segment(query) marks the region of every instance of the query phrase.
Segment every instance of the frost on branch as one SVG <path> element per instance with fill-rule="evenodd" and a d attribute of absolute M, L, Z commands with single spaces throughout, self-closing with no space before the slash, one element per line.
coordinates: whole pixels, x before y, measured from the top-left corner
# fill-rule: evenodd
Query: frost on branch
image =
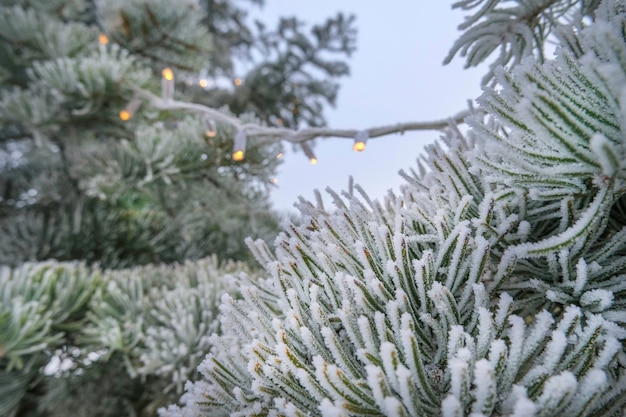
<path fill-rule="evenodd" d="M 614 57 L 623 55 L 624 39 L 610 36 L 623 25 L 624 15 L 608 1 L 598 7 L 598 21 L 576 34 L 584 54 L 561 51 L 557 60 L 543 65 L 529 60 L 512 73 L 500 72 L 501 91 L 486 92 L 480 104 L 493 118 L 484 121 L 476 118 L 468 139 L 452 127 L 440 144 L 430 145 L 417 173 L 403 175 L 409 180 L 400 197 L 390 193 L 384 202 L 372 201 L 358 186 L 342 197 L 330 191 L 336 208 L 333 212 L 303 200 L 300 205 L 303 216 L 301 225 L 288 228 L 276 241 L 274 254 L 261 242 L 249 244 L 269 278 L 261 284 L 241 281 L 242 300 L 224 297 L 222 304 L 223 335 L 214 337 L 216 347 L 199 368 L 203 380 L 188 385 L 181 404 L 162 411 L 162 416 L 228 415 L 315 416 L 606 416 L 619 415 L 626 401 L 623 342 L 626 312 L 623 308 L 626 238 L 621 161 L 623 157 L 621 90 L 608 87 L 626 68 Z"/>
<path fill-rule="evenodd" d="M 464 32 L 454 44 L 444 62 L 449 63 L 456 54 L 466 58 L 466 67 L 478 66 L 493 55 L 497 55 L 494 61 L 490 63 L 488 72 L 482 80 L 484 85 L 493 81 L 494 71 L 501 66 L 514 66 L 520 64 L 524 58 L 534 56 L 540 63 L 545 60 L 547 41 L 552 39 L 554 34 L 560 32 L 566 27 L 574 25 L 578 29 L 584 25 L 583 17 L 589 17 L 593 15 L 600 2 L 599 0 L 529 0 L 512 2 L 504 0 L 460 0 L 453 3 L 452 7 L 467 11 L 474 10 L 473 14 L 467 15 L 464 22 L 457 27 Z"/>

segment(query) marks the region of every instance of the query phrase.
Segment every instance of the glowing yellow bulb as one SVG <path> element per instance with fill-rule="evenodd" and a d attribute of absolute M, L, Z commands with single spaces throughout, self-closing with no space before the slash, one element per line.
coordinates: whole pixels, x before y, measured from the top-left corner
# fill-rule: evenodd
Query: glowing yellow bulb
<path fill-rule="evenodd" d="M 353 146 L 353 150 L 357 152 L 361 152 L 365 150 L 366 146 L 365 142 L 361 141 L 356 141 Z"/>
<path fill-rule="evenodd" d="M 99 34 L 98 39 L 99 43 L 103 45 L 105 45 L 109 43 L 109 39 L 107 35 L 103 34 Z"/>
<path fill-rule="evenodd" d="M 234 81 L 233 80 L 235 86 L 240 86 L 242 83 L 242 79 L 240 78 L 235 78 Z"/>
<path fill-rule="evenodd" d="M 317 158 L 313 157 L 314 158 L 310 158 L 310 163 L 313 165 L 317 164 L 318 161 Z"/>
<path fill-rule="evenodd" d="M 199 82 L 199 86 L 203 88 L 206 88 L 208 85 L 208 81 L 205 79 L 200 79 Z"/>
<path fill-rule="evenodd" d="M 283 157 L 283 153 L 281 153 L 283 152 L 279 153 L 276 155 L 276 159 L 279 159 Z"/>
<path fill-rule="evenodd" d="M 132 115 L 128 110 L 124 109 L 125 110 L 120 111 L 119 116 L 122 121 L 128 121 L 132 116 Z"/>
<path fill-rule="evenodd" d="M 162 75 L 165 79 L 169 81 L 173 80 L 174 76 L 174 75 L 173 71 L 170 68 L 166 68 L 162 70 Z"/>
<path fill-rule="evenodd" d="M 206 136 L 209 137 L 215 137 L 217 134 L 218 133 L 214 130 L 207 130 L 205 133 Z"/>
<path fill-rule="evenodd" d="M 244 158 L 244 151 L 240 150 L 238 150 L 234 152 L 233 151 L 232 158 L 235 161 L 242 161 Z"/>

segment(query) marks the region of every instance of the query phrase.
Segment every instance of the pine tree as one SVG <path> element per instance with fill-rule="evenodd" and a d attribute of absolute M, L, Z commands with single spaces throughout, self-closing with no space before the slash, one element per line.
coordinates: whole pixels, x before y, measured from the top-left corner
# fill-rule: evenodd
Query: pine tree
<path fill-rule="evenodd" d="M 335 103 L 338 78 L 349 73 L 343 57 L 354 49 L 352 18 L 339 15 L 307 32 L 305 24 L 293 18 L 283 18 L 275 30 L 247 20 L 246 8 L 263 2 L 134 0 L 77 0 L 27 1 L 1 0 L 0 5 L 0 416 L 156 415 L 156 409 L 174 401 L 211 345 L 207 335 L 220 329 L 215 317 L 221 294 L 238 292 L 226 275 L 245 271 L 254 276 L 248 265 L 227 260 L 252 260 L 242 241 L 250 235 L 270 241 L 277 234 L 279 218 L 270 207 L 269 194 L 283 145 L 276 141 L 250 141 L 243 162 L 232 156 L 233 140 L 239 133 L 233 126 L 196 111 L 174 110 L 152 105 L 145 95 L 162 96 L 166 103 L 191 102 L 219 109 L 220 114 L 248 123 L 287 127 L 324 126 L 323 106 Z"/>
<path fill-rule="evenodd" d="M 242 299 L 225 296 L 221 308 L 222 334 L 213 335 L 214 349 L 198 368 L 203 379 L 188 384 L 180 405 L 161 410 L 161 417 L 215 415 L 246 416 L 525 416 L 622 416 L 626 407 L 625 305 L 626 229 L 625 207 L 626 5 L 623 1 L 500 1 L 458 1 L 457 6 L 477 10 L 452 54 L 461 49 L 482 61 L 499 45 L 503 53 L 497 61 L 509 67 L 494 66 L 476 112 L 467 119 L 471 127 L 466 134 L 452 125 L 439 142 L 430 146 L 399 195 L 391 193 L 381 202 L 371 200 L 359 186 L 341 196 L 329 190 L 336 208 L 329 210 L 319 203 L 300 202 L 301 225 L 288 227 L 279 237 L 272 252 L 263 241 L 248 242 L 258 261 L 265 266 L 266 281 L 244 279 L 238 284 Z M 531 43 L 545 40 L 550 29 L 561 42 L 555 59 L 545 59 Z"/>

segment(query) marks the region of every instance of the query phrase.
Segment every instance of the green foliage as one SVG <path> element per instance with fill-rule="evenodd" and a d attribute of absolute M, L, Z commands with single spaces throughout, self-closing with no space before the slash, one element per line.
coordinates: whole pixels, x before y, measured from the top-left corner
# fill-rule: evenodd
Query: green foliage
<path fill-rule="evenodd" d="M 189 385 L 180 405 L 161 410 L 162 417 L 212 415 L 249 416 L 525 416 L 622 416 L 626 401 L 624 280 L 626 239 L 624 216 L 624 90 L 626 46 L 625 32 L 626 12 L 622 2 L 605 1 L 597 7 L 593 24 L 564 34 L 570 48 L 563 48 L 554 62 L 526 61 L 511 72 L 499 71 L 500 88 L 487 91 L 479 101 L 488 117 L 474 115 L 467 136 L 451 126 L 442 143 L 428 146 L 419 174 L 413 174 L 399 197 L 391 193 L 383 202 L 373 201 L 358 187 L 341 197 L 331 192 L 336 209 L 332 211 L 306 203 L 301 204 L 302 224 L 288 228 L 279 237 L 273 254 L 261 240 L 251 245 L 259 262 L 265 266 L 267 281 L 240 282 L 241 299 L 225 298 L 222 304 L 223 335 L 214 337 L 216 347 L 198 369 L 204 378 Z"/>
<path fill-rule="evenodd" d="M 333 103 L 337 89 L 335 79 L 348 73 L 346 63 L 332 58 L 353 51 L 352 19 L 339 16 L 305 35 L 302 24 L 292 19 L 275 31 L 250 28 L 242 8 L 230 2 L 111 1 L 35 2 L 20 3 L 6 0 L 0 10 L 0 59 L 3 75 L 0 96 L 0 263 L 16 266 L 22 262 L 49 259 L 70 260 L 81 259 L 107 267 L 119 268 L 142 264 L 198 259 L 214 253 L 224 259 L 250 260 L 242 239 L 249 235 L 271 241 L 277 232 L 278 216 L 270 209 L 269 194 L 279 161 L 280 144 L 251 140 L 243 163 L 231 160 L 234 129 L 187 112 L 158 110 L 136 100 L 136 89 L 159 92 L 161 71 L 166 65 L 175 71 L 175 99 L 206 103 L 255 123 L 323 124 L 322 103 Z M 237 61 L 245 62 L 249 74 L 234 74 Z M 224 76 L 230 85 L 237 75 L 244 83 L 235 89 L 224 85 Z M 119 119 L 122 109 L 131 109 L 131 120 Z M 200 76 L 213 87 L 199 87 Z M 289 31 L 289 37 L 282 43 L 276 40 Z M 98 44 L 100 33 L 107 42 Z M 277 85 L 294 86 L 278 90 Z M 242 31 L 231 31 L 234 24 Z"/>
<path fill-rule="evenodd" d="M 158 407 L 168 404 L 180 393 L 184 382 L 192 378 L 199 363 L 212 346 L 209 335 L 220 330 L 216 319 L 220 297 L 227 292 L 236 297 L 237 290 L 230 275 L 245 272 L 255 275 L 245 264 L 231 262 L 220 265 L 216 256 L 178 265 L 145 266 L 119 270 L 88 269 L 84 264 L 49 262 L 23 265 L 15 269 L 4 267 L 0 270 L 0 283 L 3 289 L 0 305 L 0 380 L 4 381 L 0 393 L 0 409 L 3 415 L 35 413 L 46 415 L 91 415 L 97 410 L 96 415 L 154 415 Z"/>
<path fill-rule="evenodd" d="M 156 109 L 137 100 L 137 89 L 160 95 L 162 70 L 167 66 L 175 71 L 175 100 L 210 104 L 248 123 L 302 125 L 323 125 L 322 105 L 333 103 L 337 90 L 336 80 L 349 72 L 341 58 L 353 50 L 354 32 L 351 18 L 338 17 L 306 34 L 304 26 L 292 19 L 276 31 L 255 27 L 246 19 L 245 6 L 232 1 L 92 0 L 0 1 L 0 415 L 37 416 L 75 415 L 154 416 L 157 408 L 173 402 L 212 345 L 207 336 L 219 330 L 216 307 L 221 293 L 235 290 L 224 274 L 250 270 L 243 264 L 218 264 L 218 259 L 253 261 L 243 242 L 248 235 L 269 241 L 276 236 L 279 219 L 268 201 L 282 145 L 251 139 L 243 162 L 232 160 L 234 129 L 191 112 Z M 276 45 L 278 33 L 290 30 L 291 40 Z M 245 81 L 238 89 L 231 86 L 235 75 Z M 283 82 L 294 86 L 292 90 L 275 88 Z M 120 111 L 129 110 L 130 120 L 123 120 Z M 247 67 L 249 73 L 235 73 L 234 68 Z M 198 79 L 206 80 L 209 87 L 199 87 Z"/>
<path fill-rule="evenodd" d="M 25 264 L 16 269 L 0 268 L 0 286 L 2 290 L 0 302 L 0 380 L 7 382 L 0 397 L 0 414 L 9 416 L 21 399 L 25 396 L 31 382 L 36 379 L 42 367 L 49 361 L 51 350 L 69 342 L 70 334 L 79 330 L 85 317 L 86 306 L 101 280 L 100 272 L 90 270 L 82 264 L 62 265 L 52 262 L 36 264 Z"/>

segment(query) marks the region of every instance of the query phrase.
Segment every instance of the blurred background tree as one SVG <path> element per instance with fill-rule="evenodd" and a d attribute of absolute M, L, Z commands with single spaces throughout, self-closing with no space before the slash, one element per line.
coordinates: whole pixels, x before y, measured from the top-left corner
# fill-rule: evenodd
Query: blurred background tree
<path fill-rule="evenodd" d="M 155 415 L 157 407 L 172 402 L 209 348 L 208 334 L 219 329 L 212 317 L 221 293 L 235 290 L 222 276 L 249 268 L 244 264 L 224 264 L 225 259 L 252 261 L 243 239 L 248 236 L 269 241 L 277 234 L 281 214 L 273 211 L 268 198 L 283 149 L 279 141 L 250 141 L 243 162 L 232 158 L 234 128 L 188 111 L 159 110 L 137 100 L 137 88 L 161 95 L 164 70 L 173 76 L 173 99 L 208 105 L 246 121 L 273 126 L 298 127 L 324 125 L 323 107 L 334 104 L 339 78 L 349 73 L 345 60 L 355 48 L 354 18 L 339 15 L 311 28 L 295 18 L 283 18 L 275 29 L 247 18 L 249 8 L 263 6 L 263 1 L 209 0 L 50 0 L 30 1 L 0 0 L 0 415 L 85 416 Z M 76 265 L 42 262 L 50 259 L 82 262 Z M 172 267 L 147 265 L 173 262 Z"/>
<path fill-rule="evenodd" d="M 277 232 L 278 216 L 271 209 L 268 197 L 281 153 L 281 144 L 256 142 L 247 149 L 245 161 L 234 161 L 231 156 L 234 129 L 188 112 L 158 111 L 133 99 L 135 87 L 159 93 L 162 69 L 170 68 L 174 75 L 175 99 L 205 104 L 248 120 L 270 125 L 291 127 L 324 125 L 323 106 L 334 103 L 338 88 L 337 79 L 350 71 L 343 59 L 354 50 L 353 18 L 339 15 L 311 28 L 295 18 L 283 18 L 274 30 L 246 19 L 248 7 L 262 7 L 263 1 L 78 1 L 3 1 L 0 21 L 0 264 L 16 265 L 27 260 L 81 260 L 115 268 L 150 263 L 195 259 L 214 253 L 221 258 L 249 259 L 242 240 L 249 235 L 270 240 Z"/>

